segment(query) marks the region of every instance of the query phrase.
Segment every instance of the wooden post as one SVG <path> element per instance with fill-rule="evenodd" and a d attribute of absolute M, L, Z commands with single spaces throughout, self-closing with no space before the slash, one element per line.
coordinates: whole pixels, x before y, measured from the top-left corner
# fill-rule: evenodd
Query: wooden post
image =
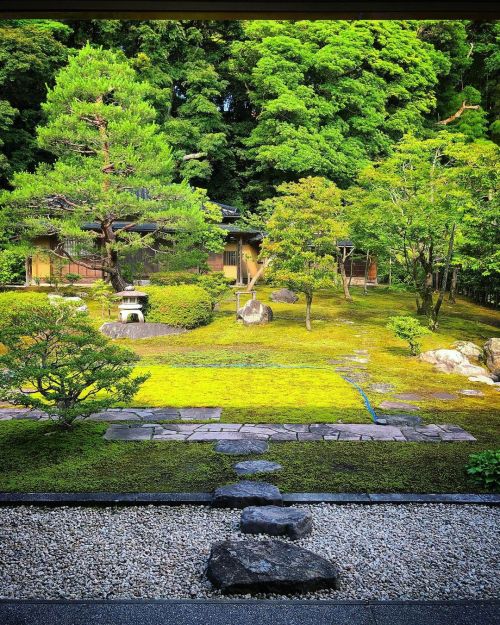
<path fill-rule="evenodd" d="M 242 258 L 242 236 L 241 234 L 238 238 L 237 247 L 237 282 L 238 286 L 243 284 L 242 279 L 243 275 L 242 266 L 243 259 Z"/>

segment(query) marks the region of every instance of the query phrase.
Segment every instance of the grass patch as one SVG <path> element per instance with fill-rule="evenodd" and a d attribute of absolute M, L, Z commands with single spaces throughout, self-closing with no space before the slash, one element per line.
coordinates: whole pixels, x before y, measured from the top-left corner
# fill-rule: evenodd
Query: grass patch
<path fill-rule="evenodd" d="M 3 422 L 0 429 L 0 462 L 2 466 L 0 490 L 33 492 L 52 491 L 62 492 L 95 491 L 126 492 L 183 492 L 210 491 L 221 484 L 234 482 L 237 478 L 231 466 L 242 458 L 214 453 L 211 443 L 157 442 L 107 442 L 102 439 L 106 424 L 87 423 L 78 424 L 72 432 L 55 432 L 51 424 L 31 422 Z M 266 476 L 266 480 L 276 484 L 284 492 L 304 491 L 349 492 L 485 492 L 467 477 L 464 468 L 469 455 L 483 448 L 481 443 L 420 444 L 410 443 L 312 442 L 308 443 L 274 443 L 262 458 L 281 463 L 284 471 Z"/>

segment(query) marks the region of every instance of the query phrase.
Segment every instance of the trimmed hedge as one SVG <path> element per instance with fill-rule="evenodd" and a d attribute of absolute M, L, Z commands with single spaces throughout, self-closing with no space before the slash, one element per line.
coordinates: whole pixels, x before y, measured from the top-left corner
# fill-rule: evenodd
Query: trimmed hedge
<path fill-rule="evenodd" d="M 48 299 L 46 294 L 37 292 L 15 291 L 7 291 L 3 292 L 0 292 L 0 319 L 3 318 L 7 315 L 14 309 L 20 307 L 32 307 L 44 304 L 48 304 Z"/>
<path fill-rule="evenodd" d="M 161 286 L 172 286 L 184 284 L 196 284 L 200 276 L 195 273 L 187 271 L 166 271 L 162 272 L 158 272 L 151 274 L 150 278 L 151 284 Z"/>
<path fill-rule="evenodd" d="M 146 321 L 151 322 L 164 323 L 176 327 L 181 327 L 189 329 L 208 324 L 212 318 L 212 301 L 210 295 L 203 289 L 196 285 L 180 285 L 178 286 L 153 286 L 143 287 L 144 292 L 148 293 L 148 300 L 146 312 Z"/>

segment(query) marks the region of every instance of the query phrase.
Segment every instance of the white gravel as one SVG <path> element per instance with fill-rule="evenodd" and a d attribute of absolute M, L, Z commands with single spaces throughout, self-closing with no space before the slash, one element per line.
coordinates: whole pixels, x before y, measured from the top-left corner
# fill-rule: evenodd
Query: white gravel
<path fill-rule="evenodd" d="M 0 598 L 86 599 L 109 598 L 213 598 L 221 597 L 204 578 L 204 568 L 213 542 L 228 538 L 260 539 L 243 535 L 238 532 L 239 510 L 215 510 L 205 507 L 53 508 L 24 507 L 0 508 Z M 334 561 L 341 568 L 341 590 L 320 591 L 300 596 L 312 599 L 426 599 L 491 598 L 499 595 L 499 530 L 500 510 L 482 506 L 426 505 L 305 505 L 313 514 L 314 528 L 312 535 L 295 543 Z"/>

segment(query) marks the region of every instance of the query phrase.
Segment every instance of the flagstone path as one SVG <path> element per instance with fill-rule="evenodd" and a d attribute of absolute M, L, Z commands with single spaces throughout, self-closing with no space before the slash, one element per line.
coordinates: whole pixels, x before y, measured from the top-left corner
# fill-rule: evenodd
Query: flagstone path
<path fill-rule="evenodd" d="M 226 423 L 213 424 L 119 424 L 109 425 L 104 437 L 108 441 L 176 441 L 195 442 L 229 440 L 260 440 L 272 442 L 293 441 L 297 442 L 312 441 L 330 441 L 433 442 L 476 441 L 473 436 L 458 426 L 449 424 L 440 425 L 430 424 L 413 427 L 388 425 L 323 423 L 317 424 L 233 424 Z"/>

